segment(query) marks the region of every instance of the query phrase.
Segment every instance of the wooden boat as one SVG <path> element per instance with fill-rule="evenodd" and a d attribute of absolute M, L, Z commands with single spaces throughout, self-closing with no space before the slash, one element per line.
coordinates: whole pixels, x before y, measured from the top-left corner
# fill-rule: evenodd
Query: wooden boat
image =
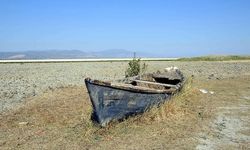
<path fill-rule="evenodd" d="M 93 108 L 92 119 L 98 123 L 102 126 L 106 126 L 110 121 L 115 120 L 120 120 L 132 115 L 134 115 L 145 112 L 154 106 L 158 106 L 162 103 L 169 99 L 171 95 L 180 90 L 184 82 L 184 78 L 182 74 L 177 68 L 171 68 L 167 69 L 163 72 L 150 73 L 128 78 L 121 80 L 113 82 L 108 82 L 86 78 L 85 81 Z"/>

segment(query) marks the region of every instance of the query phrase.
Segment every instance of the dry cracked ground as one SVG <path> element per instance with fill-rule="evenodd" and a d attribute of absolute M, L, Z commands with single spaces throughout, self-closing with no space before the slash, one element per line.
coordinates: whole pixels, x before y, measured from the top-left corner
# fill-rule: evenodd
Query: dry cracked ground
<path fill-rule="evenodd" d="M 156 71 L 171 66 L 176 66 L 181 69 L 187 78 L 186 84 L 183 90 L 166 103 L 159 108 L 155 108 L 145 114 L 130 118 L 121 122 L 117 122 L 111 123 L 107 128 L 101 128 L 93 124 L 89 119 L 91 112 L 91 106 L 88 95 L 83 81 L 85 77 L 89 76 L 97 79 L 110 80 L 123 78 L 127 62 L 94 62 L 72 63 L 52 63 L 0 64 L 0 149 L 250 149 L 250 61 L 193 62 L 163 61 L 153 61 L 148 63 L 148 72 Z"/>

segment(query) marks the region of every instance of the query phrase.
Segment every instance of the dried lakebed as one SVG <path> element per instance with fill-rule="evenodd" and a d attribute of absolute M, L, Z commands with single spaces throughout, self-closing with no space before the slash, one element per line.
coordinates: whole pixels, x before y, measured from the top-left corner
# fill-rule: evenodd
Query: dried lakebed
<path fill-rule="evenodd" d="M 46 63 L 0 64 L 0 107 L 1 111 L 0 116 L 0 145 L 3 149 L 11 147 L 25 149 L 37 148 L 37 144 L 42 144 L 39 146 L 53 146 L 58 149 L 67 146 L 87 146 L 78 139 L 82 132 L 75 132 L 83 128 L 74 125 L 82 120 L 81 115 L 82 109 L 89 105 L 86 90 L 84 84 L 84 77 L 91 77 L 103 80 L 110 80 L 123 78 L 127 62 L 84 62 L 82 63 Z M 135 124 L 130 128 L 126 128 L 125 136 L 113 135 L 116 138 L 112 140 L 109 139 L 100 141 L 96 144 L 87 144 L 89 148 L 103 147 L 103 143 L 106 148 L 125 148 L 129 143 L 131 149 L 140 148 L 146 145 L 145 149 L 151 149 L 155 148 L 162 149 L 169 147 L 170 149 L 176 146 L 186 145 L 186 148 L 207 149 L 245 149 L 249 148 L 250 127 L 249 117 L 250 97 L 249 93 L 250 87 L 250 61 L 203 62 L 154 61 L 148 62 L 148 72 L 156 71 L 169 66 L 176 66 L 182 70 L 187 77 L 194 76 L 194 91 L 199 92 L 198 97 L 194 93 L 189 95 L 197 99 L 197 104 L 201 100 L 204 106 L 213 108 L 207 115 L 212 115 L 210 119 L 205 119 L 200 121 L 203 130 L 198 131 L 187 125 L 188 129 L 185 126 L 185 132 L 180 128 L 188 122 L 182 123 L 175 127 L 176 122 L 172 124 L 162 123 L 150 125 L 144 125 L 144 128 L 140 127 Z M 215 92 L 205 94 L 201 93 L 198 89 L 203 89 Z M 25 107 L 16 113 L 15 109 L 25 104 Z M 58 120 L 60 124 L 51 124 L 54 120 Z M 199 107 L 190 104 L 190 109 Z M 169 135 L 174 134 L 173 140 L 169 139 Z M 179 121 L 189 118 L 182 116 Z M 139 130 L 132 131 L 134 125 Z M 72 108 L 81 111 L 74 112 Z M 56 108 L 57 115 L 53 114 Z M 186 131 L 188 136 L 183 137 Z M 74 121 L 69 119 L 76 117 Z M 141 136 L 145 136 L 141 142 Z M 74 106 L 68 108 L 69 104 Z M 202 112 L 197 114 L 202 116 Z M 63 126 L 66 130 L 61 130 Z M 172 128 L 174 132 L 169 132 Z M 197 132 L 191 134 L 193 130 Z M 147 136 L 152 134 L 157 136 Z M 117 144 L 122 142 L 123 140 L 124 144 Z M 20 125 L 19 123 L 24 124 L 28 125 Z"/>
<path fill-rule="evenodd" d="M 56 88 L 78 85 L 76 86 L 84 86 L 84 77 L 90 77 L 103 80 L 107 80 L 120 79 L 124 77 L 124 71 L 127 66 L 127 62 L 82 62 L 80 63 L 34 63 L 0 64 L 0 112 L 17 107 L 19 103 L 23 101 L 25 98 L 38 95 L 42 93 L 47 90 L 52 90 Z M 229 77 L 234 77 L 238 75 L 250 74 L 250 61 L 244 61 L 238 62 L 234 61 L 222 62 L 189 62 L 167 61 L 151 61 L 146 63 L 149 65 L 148 72 L 159 70 L 171 66 L 176 66 L 182 70 L 186 76 L 194 76 L 203 79 L 218 79 Z"/>
<path fill-rule="evenodd" d="M 216 91 L 213 100 L 216 107 L 214 107 L 215 111 L 214 115 L 213 120 L 206 125 L 204 132 L 199 133 L 198 136 L 199 143 L 196 148 L 197 149 L 249 149 L 250 147 L 250 86 L 250 76 L 242 76 L 235 79 L 230 78 L 223 81 L 223 83 L 216 83 L 213 88 Z"/>

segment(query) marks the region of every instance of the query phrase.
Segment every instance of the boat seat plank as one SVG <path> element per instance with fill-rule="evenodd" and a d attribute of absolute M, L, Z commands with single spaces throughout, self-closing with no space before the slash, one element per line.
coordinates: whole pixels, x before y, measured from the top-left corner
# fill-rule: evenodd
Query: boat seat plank
<path fill-rule="evenodd" d="M 134 86 L 130 84 L 113 83 L 112 83 L 110 86 L 117 88 L 123 89 L 126 90 L 130 90 L 139 92 L 143 92 L 156 93 L 172 93 L 176 91 L 177 90 L 172 89 L 168 89 L 162 90 L 150 88 L 141 86 Z"/>
<path fill-rule="evenodd" d="M 144 83 L 149 84 L 158 85 L 162 86 L 169 87 L 177 89 L 179 88 L 175 85 L 162 83 L 152 82 L 140 80 L 131 80 L 139 83 Z"/>

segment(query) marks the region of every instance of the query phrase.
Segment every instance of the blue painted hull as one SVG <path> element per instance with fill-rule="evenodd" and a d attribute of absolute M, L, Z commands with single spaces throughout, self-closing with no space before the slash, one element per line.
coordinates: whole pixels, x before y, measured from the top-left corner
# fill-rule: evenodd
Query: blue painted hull
<path fill-rule="evenodd" d="M 166 93 L 154 93 L 141 90 L 140 91 L 132 90 L 126 90 L 115 87 L 103 85 L 101 84 L 97 84 L 93 82 L 89 79 L 85 79 L 85 83 L 89 93 L 90 99 L 92 103 L 93 109 L 93 119 L 102 126 L 106 126 L 110 121 L 115 120 L 119 120 L 127 117 L 133 115 L 145 112 L 154 106 L 157 106 L 170 98 L 170 94 Z"/>

